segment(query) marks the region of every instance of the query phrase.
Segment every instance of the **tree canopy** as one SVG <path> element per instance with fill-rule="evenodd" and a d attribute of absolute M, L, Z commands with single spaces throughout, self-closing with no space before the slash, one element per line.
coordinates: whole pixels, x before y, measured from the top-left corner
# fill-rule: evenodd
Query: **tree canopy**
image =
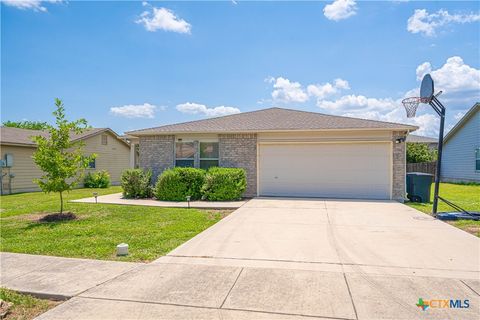
<path fill-rule="evenodd" d="M 6 127 L 10 127 L 26 129 L 35 130 L 43 130 L 48 129 L 48 125 L 49 126 L 47 122 L 33 121 L 9 121 L 11 120 L 2 123 Z"/>

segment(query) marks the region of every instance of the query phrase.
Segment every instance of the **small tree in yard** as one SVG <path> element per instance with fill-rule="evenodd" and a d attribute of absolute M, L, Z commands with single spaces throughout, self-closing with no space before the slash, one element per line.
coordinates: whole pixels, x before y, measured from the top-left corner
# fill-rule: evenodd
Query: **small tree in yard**
<path fill-rule="evenodd" d="M 33 137 L 33 141 L 37 143 L 37 149 L 33 155 L 33 159 L 36 164 L 44 173 L 42 177 L 34 180 L 45 193 L 58 192 L 60 197 L 60 211 L 59 216 L 63 215 L 63 193 L 72 190 L 80 180 L 85 169 L 96 155 L 84 156 L 82 153 L 83 142 L 79 141 L 73 142 L 69 136 L 73 133 L 78 134 L 83 132 L 87 127 L 87 122 L 84 118 L 72 122 L 66 121 L 65 108 L 61 100 L 57 99 L 55 101 L 56 109 L 53 113 L 56 119 L 56 126 L 47 125 L 47 130 L 49 134 L 48 137 L 40 136 Z"/>

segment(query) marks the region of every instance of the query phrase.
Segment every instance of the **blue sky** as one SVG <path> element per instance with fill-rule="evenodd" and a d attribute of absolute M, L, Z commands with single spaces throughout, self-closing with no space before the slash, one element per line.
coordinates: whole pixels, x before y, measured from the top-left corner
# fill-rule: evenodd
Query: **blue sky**
<path fill-rule="evenodd" d="M 451 127 L 480 97 L 480 2 L 412 1 L 372 2 L 345 0 L 321 2 L 217 2 L 119 1 L 87 2 L 73 1 L 3 0 L 1 8 L 1 120 L 29 120 L 52 121 L 53 101 L 56 96 L 64 100 L 70 119 L 85 117 L 94 127 L 109 127 L 120 133 L 130 130 L 276 106 L 341 115 L 416 124 L 421 127 L 420 134 L 436 135 L 437 118 L 429 106 L 423 105 L 414 119 L 407 119 L 400 101 L 405 96 L 416 95 L 422 75 L 429 71 L 444 94 L 439 97 L 447 107 L 447 128 Z"/>

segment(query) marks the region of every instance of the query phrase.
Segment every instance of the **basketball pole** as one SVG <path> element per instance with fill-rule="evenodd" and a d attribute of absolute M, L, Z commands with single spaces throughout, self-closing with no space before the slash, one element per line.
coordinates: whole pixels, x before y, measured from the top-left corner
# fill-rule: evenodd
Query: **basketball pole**
<path fill-rule="evenodd" d="M 437 213 L 439 196 L 439 187 L 441 175 L 441 164 L 443 144 L 444 128 L 445 112 L 445 108 L 438 99 L 434 95 L 429 103 L 431 107 L 435 110 L 440 117 L 439 140 L 437 158 L 437 162 L 435 178 L 434 194 L 434 198 L 432 212 L 435 217 Z"/>

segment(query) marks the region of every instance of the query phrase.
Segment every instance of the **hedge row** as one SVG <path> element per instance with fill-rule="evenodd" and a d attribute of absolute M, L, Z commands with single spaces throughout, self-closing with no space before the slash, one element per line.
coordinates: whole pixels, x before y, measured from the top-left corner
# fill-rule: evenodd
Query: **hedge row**
<path fill-rule="evenodd" d="M 185 201 L 187 196 L 192 200 L 227 201 L 240 199 L 246 188 L 246 174 L 244 169 L 238 168 L 223 168 L 215 167 L 211 168 L 207 171 L 202 169 L 174 167 L 176 168 L 165 170 L 159 177 L 152 191 L 150 184 L 151 176 L 150 170 L 145 172 L 139 169 L 134 169 L 126 170 L 122 175 L 122 185 L 124 198 L 144 198 L 149 197 L 153 194 L 158 200 L 169 201 Z"/>

